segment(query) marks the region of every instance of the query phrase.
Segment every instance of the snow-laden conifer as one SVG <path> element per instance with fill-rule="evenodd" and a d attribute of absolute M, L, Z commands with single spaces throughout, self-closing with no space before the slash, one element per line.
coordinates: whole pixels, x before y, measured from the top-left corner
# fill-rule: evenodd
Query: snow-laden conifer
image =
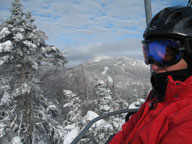
<path fill-rule="evenodd" d="M 39 86 L 40 81 L 36 76 L 36 72 L 39 66 L 43 64 L 64 65 L 66 62 L 65 58 L 59 50 L 55 46 L 46 44 L 45 39 L 46 41 L 47 37 L 44 32 L 37 28 L 32 17 L 31 12 L 23 13 L 22 6 L 19 0 L 13 0 L 12 2 L 11 15 L 8 19 L 2 22 L 0 29 L 0 88 L 1 86 L 0 95 L 0 143 L 4 143 L 9 144 L 16 139 L 20 143 L 27 144 L 38 143 L 43 142 L 47 144 L 53 144 L 61 143 L 61 135 L 62 127 L 54 120 L 49 112 L 50 108 L 46 98 L 43 94 L 43 92 Z"/>
<path fill-rule="evenodd" d="M 96 81 L 95 90 L 95 99 L 89 103 L 91 104 L 89 105 L 93 105 L 93 111 L 88 111 L 86 115 L 84 117 L 82 122 L 85 126 L 91 119 L 95 118 L 100 115 L 102 115 L 106 113 L 115 111 L 126 108 L 128 107 L 128 103 L 123 100 L 118 98 L 116 99 L 112 97 L 112 92 L 102 80 L 98 80 Z M 100 120 L 93 125 L 90 129 L 88 133 L 89 134 L 96 138 L 96 140 L 100 143 L 105 143 L 108 137 L 113 134 L 120 130 L 122 124 L 124 123 L 125 119 L 125 115 L 118 115 L 116 116 L 111 116 L 104 119 Z M 81 142 L 87 143 L 89 141 L 85 141 L 85 140 Z"/>
<path fill-rule="evenodd" d="M 82 111 L 82 107 L 84 103 L 85 102 L 81 100 L 77 94 L 75 94 L 70 90 L 65 90 L 63 91 L 65 99 L 65 102 L 63 106 L 67 111 L 66 115 L 67 114 L 66 118 L 63 123 L 64 127 L 64 143 L 66 144 L 70 144 L 75 137 L 88 123 L 88 122 L 101 115 L 106 113 L 111 112 L 118 110 L 123 109 L 128 107 L 128 105 L 124 100 L 117 98 L 113 98 L 112 96 L 112 92 L 102 80 L 98 80 L 96 81 L 95 90 L 95 99 L 89 101 L 89 105 L 91 109 L 84 115 L 83 115 Z M 86 135 L 90 135 L 96 138 L 96 139 L 100 144 L 105 143 L 108 136 L 113 134 L 120 130 L 121 126 L 125 121 L 125 115 L 119 115 L 117 116 L 112 116 L 105 119 L 100 120 L 93 124 L 89 130 L 86 134 Z M 87 139 L 82 139 L 80 143 L 85 144 L 89 143 L 91 142 Z"/>
<path fill-rule="evenodd" d="M 72 91 L 68 90 L 64 90 L 63 92 L 66 99 L 66 100 L 63 106 L 66 109 L 68 109 L 68 114 L 67 112 L 66 118 L 63 123 L 64 127 L 64 143 L 69 144 L 72 142 L 72 138 L 74 135 L 76 136 L 77 134 L 83 126 L 82 119 L 83 119 L 82 114 L 81 106 L 82 102 L 78 95 L 73 93 Z M 72 135 L 73 133 L 73 136 Z"/>

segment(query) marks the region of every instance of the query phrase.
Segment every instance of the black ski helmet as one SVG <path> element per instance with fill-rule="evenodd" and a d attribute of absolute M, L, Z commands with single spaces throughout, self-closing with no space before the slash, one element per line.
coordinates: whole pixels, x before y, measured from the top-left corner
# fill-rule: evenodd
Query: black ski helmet
<path fill-rule="evenodd" d="M 169 7 L 165 8 L 155 15 L 151 20 L 149 24 L 145 30 L 143 36 L 145 40 L 155 39 L 164 38 L 170 38 L 181 40 L 185 48 L 185 50 L 184 59 L 187 61 L 189 69 L 189 73 L 191 76 L 192 72 L 192 7 L 180 6 L 175 6 L 173 7 Z"/>
<path fill-rule="evenodd" d="M 155 15 L 150 22 L 145 31 L 143 35 L 144 39 L 148 39 L 151 37 L 158 36 L 177 37 L 179 38 L 192 37 L 192 7 L 186 7 L 177 6 L 173 7 L 169 7 L 165 8 Z"/>

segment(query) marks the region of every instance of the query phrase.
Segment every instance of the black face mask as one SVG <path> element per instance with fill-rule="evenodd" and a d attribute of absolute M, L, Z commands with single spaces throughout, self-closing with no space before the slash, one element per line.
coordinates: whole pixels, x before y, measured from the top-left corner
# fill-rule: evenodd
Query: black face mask
<path fill-rule="evenodd" d="M 159 101 L 163 101 L 166 90 L 167 84 L 168 81 L 167 76 L 170 75 L 174 78 L 172 79 L 175 80 L 183 81 L 187 78 L 189 77 L 188 70 L 186 69 L 183 70 L 171 71 L 170 72 L 158 73 L 153 72 L 151 78 L 151 83 L 153 87 L 157 94 L 158 99 Z"/>

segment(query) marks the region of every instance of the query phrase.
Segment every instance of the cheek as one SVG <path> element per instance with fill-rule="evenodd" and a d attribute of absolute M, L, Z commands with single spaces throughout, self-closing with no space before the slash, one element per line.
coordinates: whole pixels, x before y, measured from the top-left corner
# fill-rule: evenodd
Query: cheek
<path fill-rule="evenodd" d="M 182 58 L 181 61 L 180 60 L 177 64 L 167 67 L 166 68 L 167 71 L 172 71 L 176 70 L 187 69 L 188 67 L 188 65 Z"/>

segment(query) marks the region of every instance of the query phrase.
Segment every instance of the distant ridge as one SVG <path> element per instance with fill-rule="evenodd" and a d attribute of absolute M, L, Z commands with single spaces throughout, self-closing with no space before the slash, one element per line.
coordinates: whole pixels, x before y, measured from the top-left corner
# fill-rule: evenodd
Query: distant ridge
<path fill-rule="evenodd" d="M 76 67 L 83 67 L 87 78 L 88 78 L 89 83 L 94 84 L 97 78 L 97 80 L 101 80 L 108 84 L 114 85 L 115 91 L 116 91 L 116 95 L 120 96 L 126 99 L 130 99 L 131 96 L 134 99 L 133 97 L 141 97 L 150 90 L 150 73 L 149 66 L 146 65 L 143 61 L 139 60 L 135 60 L 125 56 L 121 56 L 123 57 L 96 57 L 92 59 L 91 59 L 84 63 Z"/>

